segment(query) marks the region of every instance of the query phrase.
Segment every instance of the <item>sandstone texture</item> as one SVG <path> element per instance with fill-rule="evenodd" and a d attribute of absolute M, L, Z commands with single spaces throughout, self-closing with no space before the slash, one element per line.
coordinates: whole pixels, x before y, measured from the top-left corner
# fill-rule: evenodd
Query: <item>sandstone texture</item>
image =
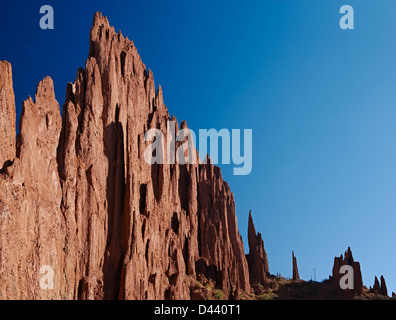
<path fill-rule="evenodd" d="M 11 161 L 14 159 L 16 150 L 15 141 L 15 136 L 16 132 L 15 127 L 15 120 L 16 116 L 15 111 L 15 100 L 13 88 L 12 75 L 12 69 L 10 64 L 6 61 L 0 61 L 0 134 L 0 141 L 1 145 L 0 154 L 0 169 L 2 168 L 6 161 Z"/>
<path fill-rule="evenodd" d="M 48 77 L 38 84 L 34 102 L 30 96 L 23 104 L 20 126 L 16 149 L 9 154 L 15 154 L 15 158 L 11 159 L 12 163 L 5 166 L 0 174 L 0 226 L 1 230 L 0 243 L 0 299 L 57 299 L 64 297 L 65 287 L 61 285 L 64 279 L 63 269 L 64 263 L 64 240 L 65 232 L 61 208 L 62 198 L 62 190 L 58 174 L 57 155 L 57 150 L 61 128 L 61 118 L 59 106 L 55 98 L 52 79 Z M 54 276 L 54 290 L 42 290 L 39 283 L 43 266 L 50 266 L 57 271 Z M 3 112 L 9 108 L 2 108 Z M 11 108 L 15 105 L 10 102 Z"/>
<path fill-rule="evenodd" d="M 212 164 L 148 164 L 144 158 L 144 152 L 151 142 L 145 140 L 145 131 L 154 128 L 166 132 L 168 120 L 176 120 L 164 105 L 162 87 L 156 88 L 152 72 L 145 67 L 133 43 L 109 25 L 108 19 L 96 13 L 90 34 L 90 50 L 84 69 L 79 69 L 74 83 L 68 83 L 62 118 L 51 78 L 47 77 L 38 85 L 35 100 L 29 97 L 23 104 L 19 135 L 15 146 L 15 106 L 10 63 L 0 62 L 0 137 L 3 147 L 0 153 L 2 165 L 0 184 L 0 299 L 189 299 L 199 276 L 204 277 L 220 290 L 225 299 L 232 298 L 240 292 L 250 292 L 249 270 L 236 220 L 234 197 L 228 185 L 222 178 L 220 169 Z M 50 266 L 54 273 L 54 287 L 50 290 L 41 289 L 40 280 L 46 273 L 42 266 Z M 176 129 L 176 133 L 188 127 L 184 121 Z M 183 143 L 172 141 L 169 148 L 177 148 Z"/>

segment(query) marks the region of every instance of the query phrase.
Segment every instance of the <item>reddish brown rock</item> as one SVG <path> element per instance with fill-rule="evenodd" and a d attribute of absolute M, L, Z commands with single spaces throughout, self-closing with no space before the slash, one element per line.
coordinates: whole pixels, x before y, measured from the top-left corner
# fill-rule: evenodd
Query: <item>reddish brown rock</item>
<path fill-rule="evenodd" d="M 0 175 L 0 226 L 1 230 L 0 243 L 0 298 L 7 299 L 59 299 L 66 298 L 66 292 L 63 283 L 64 238 L 65 233 L 61 209 L 62 193 L 58 175 L 56 156 L 61 126 L 60 109 L 55 97 L 51 78 L 47 77 L 38 85 L 34 102 L 30 97 L 23 104 L 16 157 L 13 162 Z M 54 271 L 54 288 L 50 290 L 43 290 L 40 285 L 40 278 L 46 274 L 41 274 L 43 266 L 51 266 Z"/>
<path fill-rule="evenodd" d="M 381 274 L 380 283 L 381 281 L 381 294 L 385 296 L 388 296 L 388 293 L 386 283 L 384 278 Z"/>
<path fill-rule="evenodd" d="M 115 30 L 101 14 L 97 12 L 91 29 L 89 55 L 84 69 L 79 69 L 74 84 L 69 82 L 61 120 L 51 78 L 45 78 L 38 86 L 35 102 L 30 98 L 24 102 L 15 161 L 2 170 L 0 184 L 0 226 L 2 230 L 0 241 L 0 299 L 189 299 L 197 278 L 201 274 L 222 290 L 225 298 L 233 298 L 236 292 L 250 292 L 249 271 L 240 234 L 237 225 L 234 197 L 228 185 L 222 178 L 220 169 L 212 164 L 148 164 L 145 160 L 145 151 L 152 141 L 144 141 L 147 129 L 159 129 L 166 134 L 167 120 L 177 120 L 170 116 L 164 103 L 161 86 L 156 90 L 152 72 L 145 67 L 133 43 Z M 10 69 L 7 65 L 2 72 L 2 88 L 0 126 L 12 128 L 15 106 L 11 103 L 12 91 Z M 40 270 L 43 265 L 52 266 L 55 276 L 55 290 L 45 290 L 40 287 Z M 164 146 L 175 150 L 185 142 L 167 141 L 173 137 L 165 136 Z M 12 143 L 0 134 L 9 146 L 2 159 L 13 159 Z M 186 122 L 181 122 L 180 129 L 188 129 Z M 175 133 L 180 133 L 176 122 Z"/>
<path fill-rule="evenodd" d="M 10 63 L 6 61 L 0 61 L 0 141 L 1 145 L 0 154 L 0 169 L 2 168 L 6 161 L 12 162 L 14 160 L 16 151 L 15 140 L 16 133 L 15 128 L 15 100 L 13 88 L 12 75 L 12 69 Z"/>
<path fill-rule="evenodd" d="M 356 295 L 361 295 L 363 291 L 363 283 L 361 271 L 360 267 L 360 263 L 354 260 L 350 247 L 349 246 L 346 252 L 345 250 L 345 254 L 334 258 L 334 264 L 332 272 L 332 280 L 334 284 L 335 289 L 341 292 L 345 297 L 350 298 Z M 348 265 L 352 267 L 354 272 L 354 290 L 350 289 L 342 290 L 339 284 L 341 278 L 344 274 L 340 272 L 341 266 Z"/>
<path fill-rule="evenodd" d="M 251 283 L 254 284 L 258 283 L 262 284 L 266 282 L 267 277 L 269 274 L 269 269 L 267 256 L 261 234 L 260 233 L 256 233 L 251 212 L 249 212 L 248 229 L 248 234 L 249 254 L 246 255 L 249 267 L 249 274 Z"/>
<path fill-rule="evenodd" d="M 293 276 L 292 279 L 295 280 L 300 280 L 298 269 L 296 256 L 295 258 L 294 253 L 294 251 L 292 251 L 292 260 L 293 274 L 292 272 Z"/>
<path fill-rule="evenodd" d="M 375 278 L 373 288 L 371 288 L 370 292 L 381 295 L 388 296 L 388 293 L 386 283 L 384 278 L 381 274 L 380 281 L 378 279 L 376 275 Z"/>

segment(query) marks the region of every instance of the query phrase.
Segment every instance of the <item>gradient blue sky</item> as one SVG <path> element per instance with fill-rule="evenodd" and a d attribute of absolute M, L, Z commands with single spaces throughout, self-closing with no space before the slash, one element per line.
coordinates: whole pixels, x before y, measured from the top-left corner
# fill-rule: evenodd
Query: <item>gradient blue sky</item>
<path fill-rule="evenodd" d="M 390 291 L 396 291 L 396 239 L 394 234 L 396 223 L 396 2 L 392 0 L 337 0 L 319 1 L 315 0 L 143 1 L 33 1 L 2 2 L 0 13 L 0 59 L 12 62 L 18 119 L 23 99 L 34 95 L 38 82 L 48 74 L 54 79 L 56 95 L 61 106 L 64 101 L 67 82 L 74 81 L 78 67 L 84 67 L 89 47 L 89 33 L 95 11 L 101 11 L 115 28 L 133 40 L 146 66 L 153 70 L 156 83 L 162 85 L 166 106 L 179 120 L 186 119 L 191 129 L 253 129 L 253 172 L 247 176 L 232 176 L 232 166 L 222 166 L 223 176 L 229 183 L 235 196 L 239 228 L 248 252 L 246 237 L 248 214 L 251 208 L 257 230 L 263 235 L 271 273 L 280 273 L 287 277 L 292 274 L 291 251 L 295 250 L 301 278 L 310 280 L 316 268 L 316 280 L 323 280 L 331 274 L 334 256 L 338 256 L 351 246 L 355 259 L 360 261 L 365 286 L 373 286 L 374 276 L 384 275 Z M 345 4 L 353 5 L 355 12 L 355 30 L 342 31 L 339 26 L 339 8 Z M 55 12 L 55 29 L 43 31 L 39 27 L 39 8 L 45 4 L 53 5 Z"/>

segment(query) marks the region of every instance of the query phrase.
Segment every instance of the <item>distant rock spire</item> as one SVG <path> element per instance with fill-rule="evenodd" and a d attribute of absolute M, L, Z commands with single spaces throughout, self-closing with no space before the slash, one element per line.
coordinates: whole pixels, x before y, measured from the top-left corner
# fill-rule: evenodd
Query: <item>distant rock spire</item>
<path fill-rule="evenodd" d="M 6 161 L 14 161 L 16 151 L 15 136 L 16 136 L 15 123 L 16 116 L 15 99 L 13 88 L 12 73 L 12 68 L 10 63 L 6 61 L 0 61 L 0 139 L 1 143 L 0 154 L 0 169 L 2 168 Z"/>
<path fill-rule="evenodd" d="M 292 251 L 292 258 L 293 274 L 293 280 L 300 280 L 298 268 L 297 264 L 297 260 L 295 256 L 294 255 L 294 251 Z"/>

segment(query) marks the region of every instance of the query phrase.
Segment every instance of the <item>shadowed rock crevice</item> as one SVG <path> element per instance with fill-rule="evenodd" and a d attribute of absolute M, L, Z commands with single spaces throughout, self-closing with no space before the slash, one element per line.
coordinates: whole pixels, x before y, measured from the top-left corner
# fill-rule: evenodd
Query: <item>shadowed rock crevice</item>
<path fill-rule="evenodd" d="M 145 215 L 147 215 L 147 203 L 146 205 L 147 199 L 147 184 L 141 184 L 139 188 L 139 210 L 140 214 Z"/>
<path fill-rule="evenodd" d="M 178 216 L 176 212 L 174 212 L 172 218 L 171 223 L 171 227 L 173 231 L 177 236 L 179 232 L 179 221 Z"/>
<path fill-rule="evenodd" d="M 122 262 L 124 253 L 122 246 L 122 226 L 124 210 L 125 182 L 124 140 L 123 126 L 119 121 L 119 108 L 117 104 L 116 111 L 115 122 L 109 125 L 105 130 L 104 140 L 105 152 L 108 159 L 107 197 L 108 215 L 107 213 L 108 221 L 107 244 L 104 266 L 104 299 L 116 299 L 119 294 L 119 285 L 122 266 Z"/>

